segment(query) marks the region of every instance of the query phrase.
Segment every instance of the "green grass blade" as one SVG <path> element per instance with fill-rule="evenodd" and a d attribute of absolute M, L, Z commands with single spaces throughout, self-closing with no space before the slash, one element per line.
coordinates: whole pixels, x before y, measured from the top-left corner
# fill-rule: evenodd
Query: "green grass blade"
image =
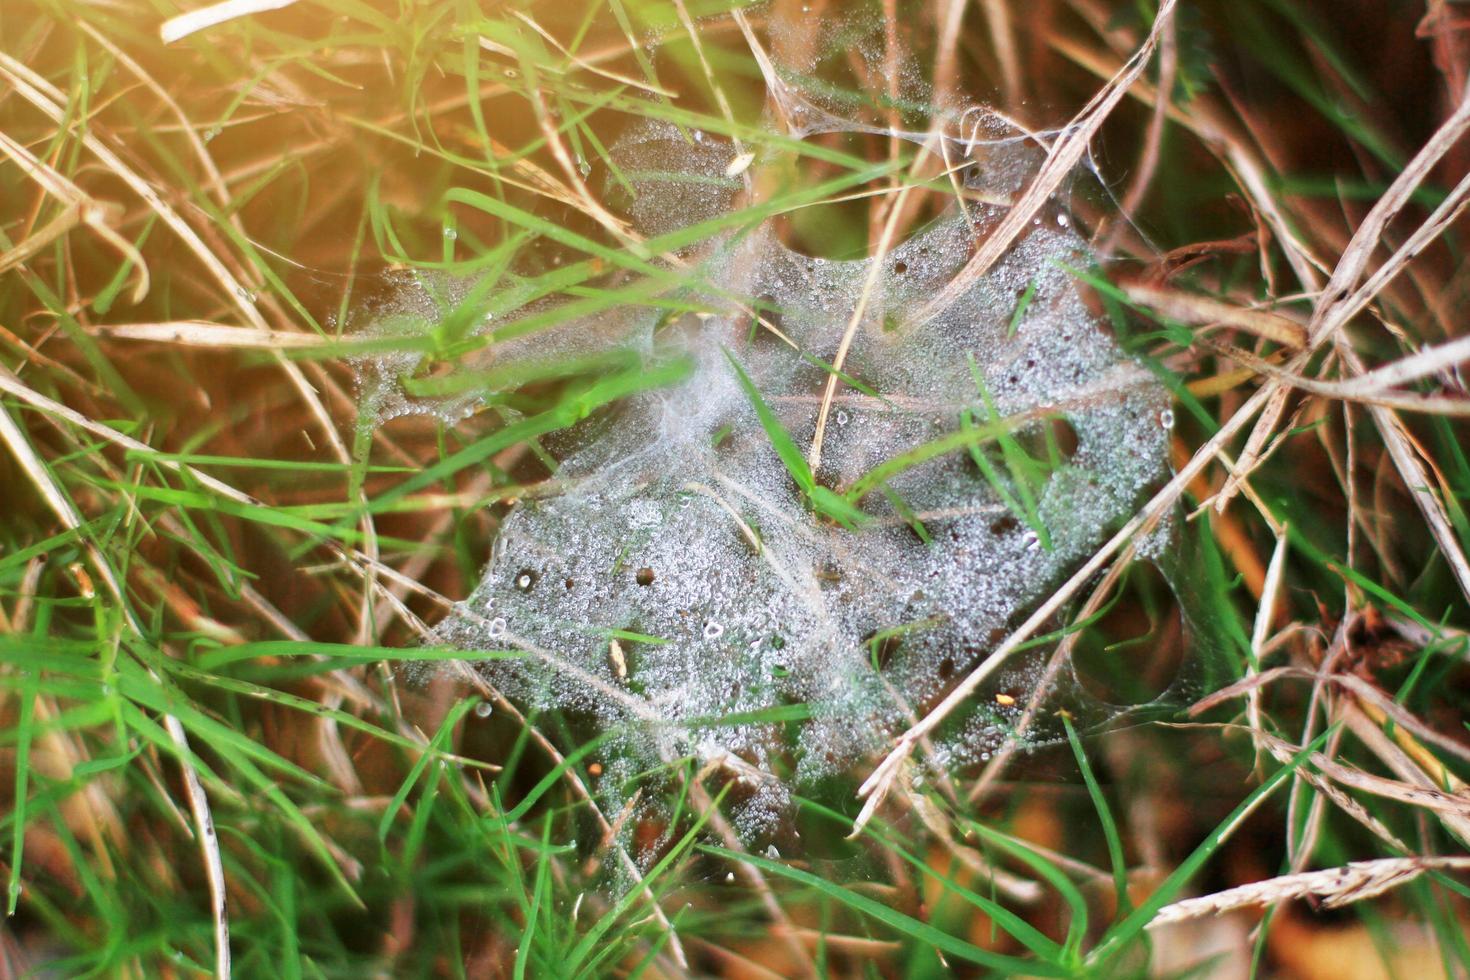
<path fill-rule="evenodd" d="M 853 911 L 921 944 L 935 948 L 950 956 L 1011 976 L 1026 975 L 1052 977 L 1068 976 L 1068 971 L 1051 964 L 1018 958 L 992 952 L 952 935 L 820 876 L 758 855 L 737 852 L 713 845 L 699 845 L 698 850 L 737 863 L 748 863 L 769 874 L 801 884 L 845 906 Z"/>

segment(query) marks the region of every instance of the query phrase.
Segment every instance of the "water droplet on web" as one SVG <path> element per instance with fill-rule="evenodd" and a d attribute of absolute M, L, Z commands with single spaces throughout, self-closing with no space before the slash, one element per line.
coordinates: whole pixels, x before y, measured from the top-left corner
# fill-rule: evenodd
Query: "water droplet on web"
<path fill-rule="evenodd" d="M 1159 413 L 1158 420 L 1161 427 L 1166 430 L 1172 430 L 1175 424 L 1175 417 L 1174 412 L 1170 409 L 1165 409 Z"/>
<path fill-rule="evenodd" d="M 844 410 L 838 410 L 835 414 L 835 420 L 838 425 L 845 426 L 849 420 L 849 414 Z"/>
<path fill-rule="evenodd" d="M 493 706 L 488 702 L 480 702 L 475 706 L 474 711 L 475 715 L 481 719 L 490 717 L 493 712 Z"/>
<path fill-rule="evenodd" d="M 718 638 L 724 633 L 724 627 L 720 624 L 712 621 L 706 623 L 703 630 L 703 635 L 705 639 L 710 640 Z"/>
<path fill-rule="evenodd" d="M 503 617 L 496 617 L 488 624 L 488 636 L 492 639 L 497 639 L 501 637 L 505 634 L 507 626 L 507 620 Z"/>

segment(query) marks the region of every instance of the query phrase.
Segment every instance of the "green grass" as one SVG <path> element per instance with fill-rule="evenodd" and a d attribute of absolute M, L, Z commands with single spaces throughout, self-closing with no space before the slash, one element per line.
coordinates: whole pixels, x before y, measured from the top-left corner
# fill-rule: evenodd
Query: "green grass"
<path fill-rule="evenodd" d="M 1297 397 L 1247 498 L 1188 526 L 1200 609 L 1227 667 L 1166 705 L 1196 726 L 1085 730 L 994 769 L 953 771 L 900 792 L 856 840 L 847 841 L 863 770 L 802 787 L 785 826 L 740 848 L 721 831 L 742 789 L 684 758 L 632 775 L 613 769 L 609 734 L 568 713 L 528 716 L 453 670 L 455 662 L 522 657 L 516 650 L 450 651 L 424 632 L 473 588 L 507 508 L 554 486 L 557 434 L 604 421 L 623 399 L 686 379 L 691 363 L 586 353 L 499 363 L 486 349 L 641 305 L 672 319 L 730 306 L 778 315 L 671 257 L 779 218 L 835 255 L 869 246 L 856 201 L 883 202 L 908 180 L 932 195 L 952 188 L 881 139 L 792 139 L 764 120 L 765 81 L 725 2 L 689 4 L 697 46 L 679 5 L 648 0 L 500 6 L 445 0 L 403 4 L 324 0 L 232 21 L 163 47 L 155 32 L 173 4 L 14 0 L 0 15 L 0 132 L 16 144 L 0 162 L 0 652 L 0 975 L 202 976 L 217 964 L 209 876 L 185 773 L 197 774 L 218 837 L 234 971 L 240 976 L 660 976 L 735 972 L 746 959 L 780 974 L 815 967 L 836 976 L 1131 976 L 1178 937 L 1146 929 L 1165 904 L 1292 869 L 1283 828 L 1322 805 L 1307 868 L 1399 854 L 1369 823 L 1420 855 L 1461 854 L 1470 842 L 1454 815 L 1348 787 L 1353 813 L 1320 794 L 1333 777 L 1310 753 L 1401 780 L 1405 758 L 1433 784 L 1464 795 L 1468 607 L 1442 545 L 1427 529 L 1362 405 Z M 1199 339 L 1222 339 L 1270 357 L 1271 345 L 1140 308 L 1119 284 L 1138 277 L 1232 304 L 1309 315 L 1311 285 L 1296 280 L 1279 232 L 1257 239 L 1260 191 L 1329 268 L 1361 217 L 1443 120 L 1440 77 L 1406 7 L 1347 17 L 1328 3 L 1248 0 L 1181 6 L 1173 103 L 1152 185 L 1118 253 L 1074 274 L 1124 346 L 1174 394 L 1179 452 L 1201 446 L 1259 384 Z M 1010 512 L 1049 545 L 1037 498 L 1061 451 L 997 415 L 982 382 L 959 430 L 879 463 L 845 487 L 824 487 L 754 381 L 730 364 L 796 491 L 841 534 L 865 533 L 865 498 L 882 493 L 926 542 L 930 533 L 888 486 L 895 476 L 947 454 L 967 455 Z M 1063 3 L 1044 29 L 1011 3 L 1022 90 L 1005 105 L 1004 51 L 982 16 L 965 19 L 956 54 L 960 88 L 1045 130 L 1065 122 L 1137 43 L 1155 5 L 1121 5 L 1107 24 L 1085 3 Z M 617 222 L 633 181 L 609 155 L 619 132 L 644 119 L 739 141 L 773 177 L 750 204 L 643 241 Z M 1376 298 L 1344 340 L 1374 365 L 1454 337 L 1465 281 L 1463 228 L 1454 228 Z M 1367 937 L 1408 976 L 1394 930 L 1409 929 L 1447 976 L 1470 971 L 1464 878 L 1438 871 L 1340 912 L 1332 928 Z M 1287 563 L 1262 667 L 1330 665 L 1382 691 L 1388 710 L 1330 684 L 1332 717 L 1312 716 L 1311 681 L 1278 677 L 1263 689 L 1262 726 L 1290 750 L 1256 758 L 1240 698 L 1188 719 L 1184 708 L 1245 673 L 1275 528 L 1287 538 Z M 1091 616 L 1077 602 L 1027 649 L 1098 642 L 1123 681 L 1170 641 L 1158 596 L 1131 575 Z M 1089 233 L 1115 214 L 1146 139 L 1150 107 L 1130 99 L 1102 129 L 1098 172 L 1072 187 L 1075 220 Z M 453 423 L 423 415 L 380 425 L 358 403 L 353 358 L 418 357 L 399 383 L 424 400 L 488 391 L 484 409 Z M 1435 477 L 1454 541 L 1470 549 L 1470 441 L 1461 417 L 1403 416 Z M 99 326 L 198 321 L 314 333 L 321 345 L 279 351 L 100 338 Z M 848 70 L 844 40 L 806 81 L 875 123 L 923 109 Z M 1312 908 L 1299 902 L 1238 914 L 1265 925 L 1251 953 L 1259 976 L 1290 969 L 1279 922 L 1330 935 Z M 1454 157 L 1418 185 L 1384 242 L 1394 248 L 1455 185 Z M 936 6 L 904 6 L 900 35 L 919 65 L 933 66 Z M 355 332 L 410 278 L 433 296 L 368 337 Z M 699 723 L 798 727 L 811 710 L 799 703 Z M 632 817 L 598 811 L 592 799 L 614 777 L 649 804 Z M 750 12 L 758 35 L 782 18 L 794 44 L 808 18 L 778 4 Z M 1225 480 L 1217 462 L 1183 499 L 1188 514 Z M 1450 367 L 1409 387 L 1453 396 L 1461 383 Z M 886 399 L 832 366 L 833 350 L 799 353 L 849 386 Z M 106 204 L 107 235 L 75 219 L 78 204 Z M 1330 379 L 1340 353 L 1324 348 L 1300 369 Z M 1031 310 L 1035 281 L 1015 298 L 1012 333 Z M 875 633 L 871 657 L 892 637 L 922 622 Z M 1241 160 L 1260 163 L 1260 185 L 1245 184 Z"/>

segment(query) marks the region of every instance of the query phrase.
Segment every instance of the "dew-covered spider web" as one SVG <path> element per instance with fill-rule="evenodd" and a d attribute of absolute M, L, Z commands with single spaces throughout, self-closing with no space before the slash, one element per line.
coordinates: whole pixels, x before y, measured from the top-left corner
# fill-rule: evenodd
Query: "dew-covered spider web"
<path fill-rule="evenodd" d="M 625 398 L 546 443 L 557 464 L 551 490 L 521 501 L 504 518 L 480 584 L 436 630 L 441 641 L 469 650 L 519 651 L 520 657 L 476 663 L 494 687 L 536 712 L 558 711 L 608 735 L 606 786 L 678 757 L 724 766 L 747 786 L 742 829 L 757 836 L 793 786 L 852 768 L 886 747 L 984 658 L 1169 478 L 1170 395 L 1154 374 L 1122 351 L 1075 279 L 1093 260 L 1062 206 L 1047 208 L 994 266 L 933 319 L 913 324 L 906 315 L 953 280 L 1034 173 L 1042 154 L 1033 139 L 986 112 L 964 113 L 942 138 L 880 125 L 824 90 L 802 88 L 800 65 L 780 75 L 770 124 L 792 139 L 834 132 L 883 133 L 942 160 L 955 204 L 883 255 L 847 260 L 812 257 L 787 246 L 775 219 L 734 222 L 677 254 L 687 276 L 659 304 L 634 302 L 518 335 L 517 325 L 544 313 L 545 303 L 489 318 L 473 331 L 490 339 L 477 370 L 570 363 L 609 352 L 651 374 L 667 369 L 678 381 Z M 1181 700 L 1191 682 L 1190 658 L 1164 692 L 1127 706 L 1108 702 L 1085 684 L 1053 641 L 1018 651 L 934 738 L 926 763 L 941 773 L 981 761 L 1000 749 L 1055 740 L 1061 708 L 1085 727 Z M 770 154 L 699 130 L 641 121 L 612 150 L 627 216 L 642 236 L 663 235 L 746 208 Z M 416 355 L 396 355 L 364 365 L 364 391 L 381 413 L 471 411 L 490 391 L 467 391 L 449 400 L 414 399 L 395 380 L 416 368 Z M 1166 521 L 1139 548 L 1177 597 L 1185 646 L 1202 631 L 1179 521 Z M 776 449 L 783 433 L 803 455 L 812 445 L 831 368 L 855 319 L 811 482 L 862 511 L 850 527 L 832 519 Z"/>

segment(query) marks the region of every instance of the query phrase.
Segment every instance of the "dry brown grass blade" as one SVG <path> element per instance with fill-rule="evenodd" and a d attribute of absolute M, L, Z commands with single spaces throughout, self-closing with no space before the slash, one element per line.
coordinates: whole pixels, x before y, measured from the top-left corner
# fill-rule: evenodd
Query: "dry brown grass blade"
<path fill-rule="evenodd" d="M 172 17 L 159 26 L 159 35 L 164 44 L 170 44 L 196 33 L 229 21 L 269 11 L 281 9 L 293 5 L 298 0 L 223 0 L 219 2 Z"/>
<path fill-rule="evenodd" d="M 1393 279 L 1405 271 L 1413 260 L 1459 218 L 1470 203 L 1470 173 L 1458 182 L 1418 228 L 1407 238 L 1391 256 L 1348 297 L 1339 304 L 1332 318 L 1334 324 L 1344 324 L 1370 304 Z"/>
<path fill-rule="evenodd" d="M 937 107 L 951 108 L 955 101 L 958 71 L 958 42 L 965 14 L 970 5 L 967 0 L 948 0 L 941 3 L 937 18 L 937 33 L 936 54 L 933 73 L 934 83 L 933 101 Z M 888 80 L 890 98 L 897 102 L 898 84 L 895 65 Z M 897 17 L 896 8 L 890 18 L 890 22 Z M 897 44 L 890 46 L 896 50 Z"/>
<path fill-rule="evenodd" d="M 1470 199 L 1470 175 L 1465 178 L 1399 250 L 1364 284 L 1353 292 L 1386 225 L 1396 216 L 1427 174 L 1470 128 L 1470 100 L 1462 100 L 1458 109 L 1421 149 L 1360 225 L 1333 276 L 1335 285 L 1321 291 L 1308 331 L 1308 349 L 1291 362 L 1286 369 L 1299 375 L 1312 351 L 1338 334 L 1342 325 L 1371 301 L 1373 296 L 1459 214 Z M 1266 185 L 1258 159 L 1220 125 L 1199 112 L 1178 117 L 1211 146 L 1222 146 L 1224 159 L 1284 247 L 1289 260 L 1306 286 L 1316 288 L 1319 263 L 1285 220 Z M 1470 597 L 1470 569 L 1440 500 L 1432 492 L 1396 417 L 1386 408 L 1377 405 L 1372 413 L 1394 460 L 1464 592 Z M 1261 390 L 1269 392 L 1269 406 L 1248 440 L 1237 468 L 1213 503 L 1220 512 L 1252 471 L 1288 402 L 1288 387 L 1281 379 L 1271 378 Z M 1103 70 L 1096 56 L 1063 40 L 1052 44 L 1092 71 Z"/>
<path fill-rule="evenodd" d="M 1327 266 L 1298 234 L 1298 224 L 1288 218 L 1270 191 L 1266 165 L 1227 120 L 1224 113 L 1203 98 L 1196 98 L 1187 112 L 1171 105 L 1167 110 L 1169 118 L 1195 134 L 1220 161 L 1245 192 L 1248 202 L 1282 247 L 1288 262 L 1298 279 L 1309 289 L 1315 290 Z M 1047 39 L 1049 45 L 1069 60 L 1100 78 L 1114 77 L 1119 68 L 1110 58 L 1069 38 L 1060 31 Z M 1159 95 L 1152 85 L 1141 79 L 1128 90 L 1132 96 L 1150 107 L 1157 105 Z M 1262 274 L 1266 281 L 1271 282 L 1270 274 Z"/>
<path fill-rule="evenodd" d="M 216 280 L 253 328 L 264 331 L 271 329 L 255 304 L 254 293 L 244 287 L 239 279 L 153 186 L 133 169 L 93 130 L 84 130 L 76 135 L 89 152 L 148 204 L 154 212 L 185 244 Z M 0 77 L 6 77 L 24 99 L 59 126 L 68 125 L 64 94 L 10 55 L 0 52 Z M 277 364 L 286 375 L 317 422 L 339 462 L 350 463 L 351 456 L 341 435 L 318 394 L 300 366 L 277 350 L 272 352 Z M 359 522 L 368 554 L 374 557 L 378 554 L 377 532 L 360 487 L 359 500 L 364 504 Z M 370 619 L 368 604 L 372 581 L 365 588 L 360 621 L 360 638 L 365 641 Z"/>
<path fill-rule="evenodd" d="M 1356 737 L 1401 779 L 1396 780 L 1376 775 L 1340 762 L 1321 753 L 1314 753 L 1309 760 L 1322 774 L 1343 786 L 1430 811 L 1464 844 L 1470 840 L 1470 798 L 1443 790 L 1413 759 L 1384 734 L 1380 726 L 1369 718 L 1357 705 L 1349 702 L 1343 705 L 1340 716 Z M 1294 747 L 1279 739 L 1272 739 L 1284 752 L 1294 751 Z"/>
<path fill-rule="evenodd" d="M 1357 402 L 1390 409 L 1451 416 L 1470 416 L 1470 399 L 1388 390 L 1384 384 L 1359 384 L 1368 374 L 1358 376 L 1345 381 L 1324 381 L 1294 373 L 1289 369 L 1240 348 L 1203 341 L 1200 345 L 1247 367 L 1251 375 L 1260 375 L 1301 391 L 1335 400 Z M 1387 370 L 1384 378 L 1409 373 L 1402 370 Z M 1442 359 L 1438 363 L 1457 364 L 1461 357 Z M 1397 368 L 1397 361 L 1388 368 Z"/>
<path fill-rule="evenodd" d="M 1298 767 L 1297 773 L 1303 781 L 1395 851 L 1404 853 L 1412 850 L 1361 804 L 1323 774 L 1306 767 Z M 1268 736 L 1258 740 L 1277 761 L 1284 765 L 1288 764 L 1301 749 L 1280 738 Z M 1185 728 L 1199 727 L 1223 730 L 1237 729 L 1246 731 L 1255 739 L 1257 734 L 1247 727 L 1227 724 L 1198 725 L 1186 723 L 1169 723 L 1170 727 Z M 1253 679 L 1259 682 L 1269 680 L 1273 671 L 1267 671 Z"/>
<path fill-rule="evenodd" d="M 1280 902 L 1308 898 L 1318 898 L 1326 908 L 1335 908 L 1376 897 L 1416 879 L 1429 870 L 1470 870 L 1470 856 L 1393 858 L 1354 862 L 1337 868 L 1286 875 L 1229 889 L 1210 895 L 1183 900 L 1164 907 L 1150 923 L 1151 927 L 1209 915 L 1218 915 L 1236 909 L 1276 904 Z"/>
<path fill-rule="evenodd" d="M 1144 71 L 1164 29 L 1172 17 L 1176 0 L 1165 0 L 1160 6 L 1150 33 L 1128 64 L 1103 87 L 1065 128 L 1063 135 L 1056 140 L 1037 174 L 1025 191 L 960 272 L 928 302 L 921 306 L 906 322 L 910 328 L 924 324 L 949 307 L 987 273 L 1029 226 L 1033 217 L 1080 163 L 1098 130 Z"/>
<path fill-rule="evenodd" d="M 1284 678 L 1330 683 L 1351 693 L 1364 707 L 1389 720 L 1395 725 L 1448 753 L 1470 762 L 1470 749 L 1453 738 L 1439 733 L 1399 704 L 1388 694 L 1369 681 L 1354 674 L 1337 671 L 1329 673 L 1293 666 L 1282 666 L 1248 674 L 1240 680 L 1215 692 L 1195 703 L 1190 710 L 1190 715 L 1197 715 L 1226 701 L 1245 695 L 1248 699 L 1251 694 Z"/>
<path fill-rule="evenodd" d="M 523 57 L 520 62 L 527 73 L 526 92 L 538 126 L 546 141 L 547 147 L 562 173 L 578 208 L 583 210 L 633 254 L 641 258 L 649 257 L 640 237 L 625 220 L 612 213 L 592 194 L 567 148 L 560 129 L 542 93 L 530 62 Z"/>
<path fill-rule="evenodd" d="M 1378 405 L 1370 405 L 1368 410 L 1410 495 L 1418 507 L 1465 597 L 1470 601 L 1470 566 L 1445 507 L 1414 449 L 1402 422 L 1391 409 Z M 1362 373 L 1363 366 L 1356 353 L 1344 343 L 1338 350 L 1354 373 Z"/>
<path fill-rule="evenodd" d="M 78 224 L 85 224 L 122 255 L 133 267 L 132 274 L 134 285 L 129 299 L 136 304 L 145 297 L 150 287 L 150 279 L 147 264 L 132 243 L 114 231 L 110 224 L 116 210 L 93 198 L 64 176 L 39 159 L 25 147 L 0 131 L 0 151 L 9 157 L 47 192 L 65 204 L 65 209 L 39 231 L 33 233 L 0 256 L 0 273 L 20 266 L 55 240 Z"/>
<path fill-rule="evenodd" d="M 1308 327 L 1308 348 L 1291 367 L 1300 372 L 1310 352 L 1334 338 L 1350 318 L 1370 301 L 1373 295 L 1355 289 L 1362 280 L 1373 253 L 1379 248 L 1388 225 L 1397 217 L 1437 164 L 1470 130 L 1470 99 L 1462 99 L 1460 105 L 1410 160 L 1358 226 L 1317 299 Z M 1214 504 L 1221 511 L 1228 505 L 1280 421 L 1286 398 L 1278 396 L 1254 427 L 1240 456 L 1241 471 L 1227 480 Z M 1416 236 L 1411 247 L 1402 248 L 1385 268 L 1399 268 L 1426 244 Z M 1460 202 L 1454 196 L 1439 208 L 1457 212 Z M 1426 228 L 1443 229 L 1443 221 L 1432 216 L 1424 224 Z M 1470 176 L 1455 189 L 1462 195 L 1470 193 Z M 1470 565 L 1461 585 L 1470 597 Z M 1386 278 L 1373 277 L 1377 290 L 1386 284 Z M 1382 434 L 1391 442 L 1388 432 Z"/>
<path fill-rule="evenodd" d="M 1385 391 L 1391 388 L 1449 370 L 1470 360 L 1470 335 L 1439 345 L 1427 347 L 1413 354 L 1357 375 L 1333 386 L 1344 398 L 1355 394 L 1368 394 Z"/>
<path fill-rule="evenodd" d="M 32 389 L 7 369 L 0 365 L 0 389 L 42 411 L 63 419 L 93 434 L 128 450 L 146 455 L 162 466 L 178 472 L 185 472 L 202 485 L 230 499 L 248 506 L 260 506 L 260 501 L 196 468 L 167 457 L 152 447 L 88 417 Z"/>
<path fill-rule="evenodd" d="M 917 185 L 906 182 L 892 203 L 860 294 L 834 356 L 832 369 L 828 375 L 818 413 L 813 441 L 808 457 L 809 466 L 814 473 L 818 471 L 827 422 L 841 372 L 852 342 L 873 300 L 885 267 L 885 259 L 892 247 L 903 211 L 903 206 Z M 926 141 L 917 157 L 911 171 L 916 171 L 932 149 L 931 144 Z"/>
<path fill-rule="evenodd" d="M 1271 529 L 1276 539 L 1263 587 L 1251 636 L 1251 654 L 1247 667 L 1247 679 L 1258 674 L 1263 660 L 1275 613 L 1282 591 L 1289 538 L 1288 527 L 1273 523 Z M 1252 687 L 1247 695 L 1247 717 L 1258 752 L 1261 746 L 1260 736 L 1265 730 L 1258 688 Z"/>
<path fill-rule="evenodd" d="M 1300 350 L 1305 346 L 1307 335 L 1306 327 L 1280 314 L 1245 308 L 1208 297 L 1141 282 L 1126 282 L 1119 284 L 1131 301 L 1150 308 L 1168 317 L 1193 326 L 1218 326 L 1238 329 L 1294 350 Z"/>
<path fill-rule="evenodd" d="M 744 148 L 738 136 L 733 135 L 737 127 L 736 118 L 724 89 L 717 74 L 711 66 L 699 30 L 689 12 L 685 0 L 674 0 L 674 5 L 681 25 L 689 38 L 698 63 L 722 116 L 731 128 L 734 150 L 737 155 L 744 152 Z"/>
<path fill-rule="evenodd" d="M 133 170 L 94 132 L 83 130 L 78 137 L 87 150 L 137 194 L 184 243 L 210 273 L 251 326 L 263 330 L 270 329 L 254 302 L 253 296 L 201 238 L 162 197 L 156 189 Z M 0 75 L 9 81 L 17 93 L 57 125 L 66 125 L 65 96 L 44 79 L 6 53 L 0 51 Z M 340 435 L 316 393 L 297 365 L 278 355 L 277 361 L 311 410 L 341 462 L 348 462 L 350 457 Z M 373 537 L 370 526 L 366 532 Z"/>
<path fill-rule="evenodd" d="M 577 67 L 622 85 L 667 98 L 677 98 L 679 93 L 644 80 L 603 68 L 567 49 L 556 37 L 523 11 L 515 11 L 513 16 L 522 21 L 556 49 L 560 54 Z M 497 53 L 514 57 L 515 51 L 481 36 L 480 41 L 481 46 Z"/>
<path fill-rule="evenodd" d="M 1007 0 L 979 0 L 989 29 L 991 43 L 1001 70 L 1001 87 L 1006 105 L 1014 110 L 1021 101 L 1022 77 L 1015 35 Z"/>
<path fill-rule="evenodd" d="M 313 334 L 264 328 L 232 326 L 201 320 L 182 320 L 163 322 L 104 325 L 91 327 L 90 332 L 100 338 L 142 341 L 203 348 L 272 350 L 310 348 L 333 343 L 334 339 Z"/>

